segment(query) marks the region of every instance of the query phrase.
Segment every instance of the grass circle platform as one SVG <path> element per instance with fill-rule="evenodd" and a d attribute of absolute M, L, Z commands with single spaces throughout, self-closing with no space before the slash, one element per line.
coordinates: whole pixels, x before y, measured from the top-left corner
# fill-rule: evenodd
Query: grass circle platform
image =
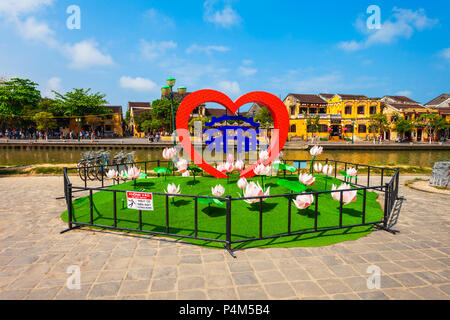
<path fill-rule="evenodd" d="M 333 199 L 330 192 L 332 184 L 339 186 L 344 182 L 331 176 L 326 183 L 324 175 L 314 175 L 316 179 L 314 184 L 304 192 L 328 191 L 315 194 L 315 200 L 309 208 L 300 211 L 292 202 L 295 197 L 286 187 L 277 184 L 279 177 L 264 176 L 265 189 L 270 187 L 270 197 L 252 204 L 248 203 L 241 199 L 242 194 L 236 183 L 237 175 L 229 181 L 208 176 L 197 177 L 195 183 L 191 177 L 168 176 L 166 181 L 163 177 L 150 177 L 103 188 L 91 188 L 90 195 L 72 200 L 72 189 L 68 199 L 72 218 L 70 222 L 68 209 L 61 216 L 64 221 L 77 225 L 98 228 L 109 226 L 120 231 L 146 234 L 150 233 L 175 238 L 201 246 L 223 248 L 226 241 L 231 239 L 231 249 L 257 247 L 312 247 L 329 245 L 344 241 L 356 240 L 374 231 L 374 224 L 383 220 L 384 212 L 378 198 L 379 194 L 371 189 L 358 188 L 356 201 L 342 206 L 340 202 Z M 225 189 L 225 195 L 229 195 L 233 198 L 230 202 L 229 217 L 225 200 L 222 207 L 216 203 L 208 204 L 201 203 L 200 198 L 179 196 L 170 199 L 164 194 L 169 183 L 179 184 L 182 195 L 203 196 L 211 196 L 211 188 L 220 183 Z M 126 195 L 124 191 L 154 192 L 154 211 L 140 211 L 127 208 Z M 298 176 L 292 174 L 287 180 L 298 181 Z M 255 177 L 247 180 L 261 183 L 260 178 Z M 227 226 L 231 227 L 227 238 Z M 358 226 L 362 221 L 368 225 Z M 204 239 L 214 239 L 218 242 Z M 273 237 L 266 239 L 257 238 Z M 320 229 L 332 229 L 324 231 Z"/>

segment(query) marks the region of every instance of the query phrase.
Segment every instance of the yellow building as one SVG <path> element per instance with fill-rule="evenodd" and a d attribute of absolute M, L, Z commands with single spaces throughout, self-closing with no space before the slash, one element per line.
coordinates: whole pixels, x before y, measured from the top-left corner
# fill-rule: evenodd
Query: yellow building
<path fill-rule="evenodd" d="M 369 127 L 368 120 L 370 115 L 381 112 L 381 103 L 378 98 L 371 98 L 361 95 L 327 94 L 312 95 L 310 94 L 289 94 L 284 100 L 290 116 L 290 130 L 289 135 L 292 137 L 299 137 L 302 139 L 306 139 L 314 135 L 320 138 L 333 140 L 352 139 L 367 139 L 369 132 Z M 318 118 L 318 132 L 312 132 L 311 125 L 308 125 L 308 118 L 313 119 Z"/>
<path fill-rule="evenodd" d="M 144 134 L 140 129 L 135 123 L 135 118 L 139 115 L 146 112 L 150 112 L 151 110 L 151 103 L 149 102 L 128 102 L 128 110 L 130 118 L 128 126 L 128 134 L 133 136 L 134 137 L 144 137 Z"/>
<path fill-rule="evenodd" d="M 68 132 L 73 131 L 74 134 L 77 135 L 79 131 L 95 132 L 96 135 L 100 134 L 104 137 L 119 137 L 123 136 L 123 114 L 121 106 L 104 106 L 105 110 L 106 109 L 112 110 L 110 114 L 102 115 L 88 115 L 83 117 L 77 118 L 75 117 L 70 119 L 69 124 Z M 81 122 L 76 121 L 81 119 Z"/>
<path fill-rule="evenodd" d="M 405 96 L 384 96 L 381 100 L 384 106 L 383 114 L 385 114 L 390 125 L 390 130 L 384 134 L 386 134 L 386 139 L 396 141 L 398 138 L 403 138 L 406 140 L 419 142 L 428 140 L 429 138 L 428 134 L 424 128 L 417 127 L 410 132 L 406 132 L 403 137 L 400 137 L 398 133 L 395 130 L 394 120 L 395 115 L 408 120 L 416 120 L 423 114 L 438 113 L 435 110 L 425 107 L 419 103 Z"/>

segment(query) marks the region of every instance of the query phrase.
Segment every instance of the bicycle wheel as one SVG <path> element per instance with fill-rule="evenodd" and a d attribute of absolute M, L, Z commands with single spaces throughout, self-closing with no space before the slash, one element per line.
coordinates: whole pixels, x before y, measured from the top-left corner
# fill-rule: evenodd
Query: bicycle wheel
<path fill-rule="evenodd" d="M 86 168 L 86 164 L 84 160 L 80 161 L 77 165 L 78 169 L 78 173 L 82 181 L 85 181 L 85 177 L 88 175 L 85 175 Z"/>
<path fill-rule="evenodd" d="M 97 163 L 95 162 L 88 162 L 87 171 L 87 176 L 89 180 L 93 181 L 97 179 L 97 171 L 96 173 L 97 168 L 94 166 L 97 166 Z"/>

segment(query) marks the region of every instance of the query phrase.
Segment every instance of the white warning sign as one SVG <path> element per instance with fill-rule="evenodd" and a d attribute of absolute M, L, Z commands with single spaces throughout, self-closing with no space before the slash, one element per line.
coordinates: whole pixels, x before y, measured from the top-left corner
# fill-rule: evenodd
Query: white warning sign
<path fill-rule="evenodd" d="M 132 209 L 153 211 L 153 198 L 152 193 L 142 192 L 136 192 L 128 191 L 126 192 L 127 200 L 127 208 Z"/>

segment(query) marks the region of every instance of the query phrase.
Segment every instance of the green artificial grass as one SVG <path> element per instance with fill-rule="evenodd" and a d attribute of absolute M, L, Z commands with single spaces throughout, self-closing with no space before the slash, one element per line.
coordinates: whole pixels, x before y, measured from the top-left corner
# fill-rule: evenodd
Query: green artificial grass
<path fill-rule="evenodd" d="M 166 182 L 163 177 L 137 180 L 136 186 L 131 182 L 114 186 L 109 189 L 154 192 L 163 193 L 169 183 L 181 184 L 181 194 L 211 196 L 211 187 L 220 184 L 225 187 L 226 193 L 236 199 L 242 193 L 236 184 L 238 177 L 233 175 L 228 185 L 226 179 L 218 179 L 211 177 L 197 177 L 195 185 L 191 176 L 187 178 L 168 176 Z M 307 234 L 233 244 L 232 248 L 261 247 L 308 247 L 325 246 L 344 241 L 355 240 L 368 234 L 373 231 L 373 226 L 362 226 Z M 259 203 L 249 204 L 241 200 L 236 200 L 231 202 L 231 223 L 232 241 L 259 237 Z M 198 237 L 225 239 L 226 215 L 226 206 L 199 200 L 198 205 Z M 288 197 L 267 198 L 263 203 L 263 236 L 268 236 L 287 233 L 288 219 Z M 170 233 L 194 236 L 194 198 L 174 197 L 174 204 L 169 200 L 169 217 Z M 100 191 L 93 194 L 93 215 L 95 224 L 113 226 L 113 192 Z M 318 228 L 329 228 L 339 226 L 339 202 L 332 199 L 331 194 L 321 194 L 318 199 Z M 165 196 L 154 195 L 154 211 L 142 211 L 142 222 L 143 230 L 165 232 L 166 216 L 165 212 L 166 204 Z M 126 208 L 126 193 L 117 192 L 117 227 L 139 229 L 139 211 Z M 292 202 L 291 211 L 291 232 L 307 231 L 314 230 L 314 211 L 315 203 L 305 210 L 298 210 Z M 357 201 L 343 206 L 343 225 L 353 225 L 362 223 L 363 190 L 359 190 Z M 377 200 L 377 193 L 368 191 L 366 202 L 366 222 L 382 221 L 383 211 Z M 73 221 L 90 223 L 89 196 L 73 200 Z M 270 187 L 270 195 L 290 194 L 290 190 L 277 183 L 279 177 L 264 177 L 265 188 Z M 223 248 L 223 243 L 184 238 L 183 241 L 205 246 Z M 305 191 L 317 191 L 325 189 L 325 176 L 316 174 L 316 183 Z M 331 190 L 332 183 L 338 186 L 343 182 L 329 176 L 326 190 Z M 298 181 L 296 175 L 285 178 L 292 181 Z M 62 215 L 62 219 L 67 222 L 67 210 Z M 256 177 L 248 180 L 262 182 Z"/>

